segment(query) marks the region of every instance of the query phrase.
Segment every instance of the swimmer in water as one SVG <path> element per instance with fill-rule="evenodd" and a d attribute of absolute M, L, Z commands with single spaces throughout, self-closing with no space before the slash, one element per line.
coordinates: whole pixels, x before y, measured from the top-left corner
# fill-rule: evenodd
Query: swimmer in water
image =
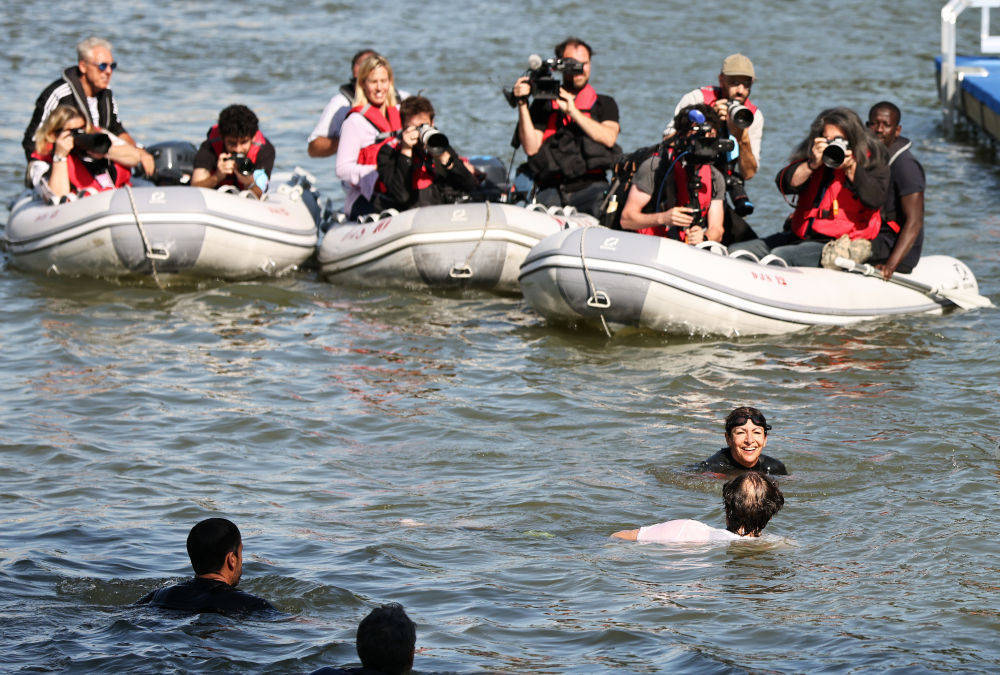
<path fill-rule="evenodd" d="M 725 474 L 747 471 L 752 471 L 775 475 L 787 475 L 786 467 L 781 461 L 761 453 L 767 444 L 768 432 L 771 428 L 762 413 L 754 407 L 740 406 L 733 410 L 727 417 L 725 423 L 725 438 L 727 446 L 696 466 L 695 471 Z"/>
<path fill-rule="evenodd" d="M 700 543 L 717 542 L 759 537 L 773 515 L 781 509 L 784 503 L 784 497 L 774 480 L 757 471 L 746 471 L 725 484 L 722 491 L 726 520 L 726 530 L 715 528 L 695 520 L 680 519 L 613 533 L 612 537 L 633 541 L 661 543 Z"/>
<path fill-rule="evenodd" d="M 182 583 L 150 592 L 136 603 L 167 609 L 193 612 L 240 613 L 265 610 L 275 611 L 274 607 L 264 599 L 236 589 L 242 574 L 243 548 L 240 532 L 235 524 L 224 518 L 210 518 L 197 523 L 191 530 L 187 539 L 187 549 L 196 577 Z"/>

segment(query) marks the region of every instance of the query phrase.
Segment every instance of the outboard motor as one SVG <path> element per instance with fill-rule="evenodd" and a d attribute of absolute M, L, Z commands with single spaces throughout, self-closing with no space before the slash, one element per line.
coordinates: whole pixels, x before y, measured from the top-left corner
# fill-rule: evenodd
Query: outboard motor
<path fill-rule="evenodd" d="M 197 149 L 193 144 L 185 141 L 169 141 L 150 146 L 145 149 L 153 156 L 155 163 L 155 172 L 151 179 L 157 185 L 188 185 L 191 179 L 194 159 Z"/>
<path fill-rule="evenodd" d="M 471 196 L 474 201 L 488 201 L 495 202 L 500 200 L 501 195 L 508 194 L 510 187 L 507 182 L 507 170 L 502 161 L 494 156 L 481 155 L 468 157 L 469 162 L 484 179 L 476 193 Z"/>

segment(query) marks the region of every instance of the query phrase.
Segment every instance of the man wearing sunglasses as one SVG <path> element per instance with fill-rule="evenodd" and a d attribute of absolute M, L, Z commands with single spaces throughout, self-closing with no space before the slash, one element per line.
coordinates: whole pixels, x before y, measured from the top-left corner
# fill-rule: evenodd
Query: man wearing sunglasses
<path fill-rule="evenodd" d="M 34 150 L 34 137 L 36 129 L 58 105 L 64 104 L 76 107 L 90 124 L 111 133 L 135 147 L 135 142 L 119 120 L 117 103 L 109 87 L 112 74 L 118 64 L 113 61 L 111 44 L 106 40 L 96 37 L 90 37 L 77 44 L 78 64 L 65 69 L 61 77 L 46 87 L 36 101 L 34 112 L 21 143 L 28 159 Z M 149 174 L 153 169 L 153 158 L 143 150 L 143 165 Z"/>

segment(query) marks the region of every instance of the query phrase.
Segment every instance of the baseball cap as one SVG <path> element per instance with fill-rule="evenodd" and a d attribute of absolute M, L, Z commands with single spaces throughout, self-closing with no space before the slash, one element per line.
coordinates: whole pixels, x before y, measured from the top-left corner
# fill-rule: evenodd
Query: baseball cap
<path fill-rule="evenodd" d="M 755 74 L 753 65 L 749 58 L 742 54 L 737 53 L 729 56 L 724 59 L 721 72 L 723 75 L 734 76 L 747 76 L 755 79 Z"/>

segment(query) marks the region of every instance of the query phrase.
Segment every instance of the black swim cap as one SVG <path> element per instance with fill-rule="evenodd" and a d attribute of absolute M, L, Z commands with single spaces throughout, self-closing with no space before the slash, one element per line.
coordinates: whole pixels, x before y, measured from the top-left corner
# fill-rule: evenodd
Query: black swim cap
<path fill-rule="evenodd" d="M 766 432 L 770 431 L 772 427 L 766 422 L 766 418 L 758 409 L 748 406 L 740 406 L 733 410 L 727 417 L 725 423 L 725 431 L 727 435 L 736 427 L 743 426 L 747 421 L 751 421 L 757 426 L 763 427 Z"/>

